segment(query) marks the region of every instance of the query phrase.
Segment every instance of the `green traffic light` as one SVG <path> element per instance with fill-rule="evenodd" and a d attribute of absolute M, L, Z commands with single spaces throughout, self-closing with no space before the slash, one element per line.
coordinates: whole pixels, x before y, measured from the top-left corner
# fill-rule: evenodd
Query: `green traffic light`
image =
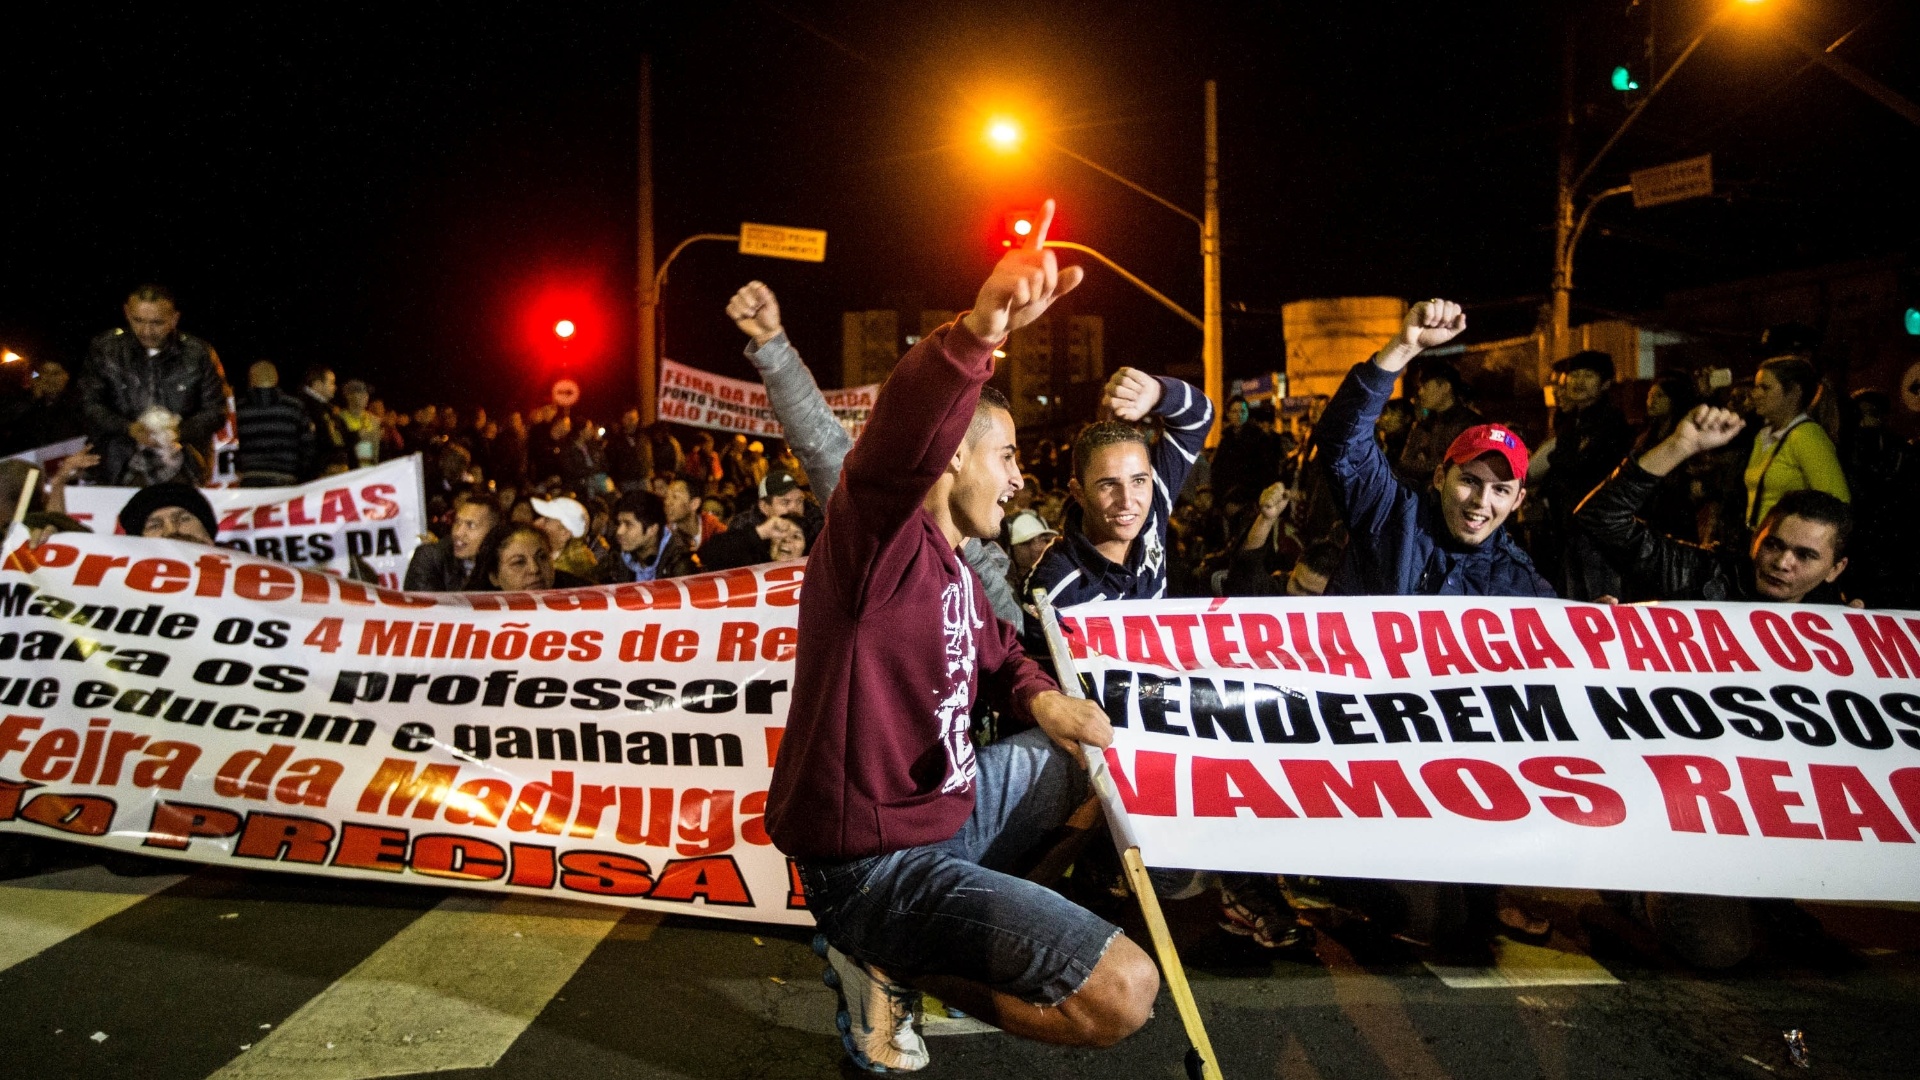
<path fill-rule="evenodd" d="M 1630 71 L 1626 66 L 1622 65 L 1614 68 L 1611 74 L 1611 85 L 1615 90 L 1623 92 L 1637 90 L 1639 86 L 1638 82 L 1632 78 Z"/>
<path fill-rule="evenodd" d="M 1907 334 L 1913 336 L 1920 336 L 1920 308 L 1910 307 L 1904 311 L 1904 327 Z"/>

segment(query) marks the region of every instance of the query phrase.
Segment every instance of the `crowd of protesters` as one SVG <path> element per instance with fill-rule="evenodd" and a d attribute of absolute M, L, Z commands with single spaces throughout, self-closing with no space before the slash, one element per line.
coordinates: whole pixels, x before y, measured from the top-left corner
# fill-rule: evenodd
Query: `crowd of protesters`
<path fill-rule="evenodd" d="M 1772 334 L 1755 352 L 1750 379 L 1664 372 L 1631 404 L 1613 356 L 1589 350 L 1557 362 L 1548 427 L 1525 435 L 1449 361 L 1419 356 L 1465 329 L 1460 307 L 1437 299 L 1412 306 L 1400 336 L 1350 372 L 1336 394 L 1298 413 L 1235 397 L 1226 402 L 1217 446 L 1206 450 L 1213 406 L 1190 384 L 1125 367 L 1111 377 L 1098 415 L 1061 440 L 1042 439 L 1024 454 L 997 539 L 973 537 L 958 547 L 993 611 L 1041 659 L 1034 589 L 1060 605 L 1165 596 L 1516 595 L 1612 602 L 1695 599 L 1920 608 L 1920 576 L 1896 545 L 1913 531 L 1920 449 L 1894 434 L 1894 395 L 1873 388 L 1842 395 L 1823 372 L 1818 347 L 1805 333 Z M 366 382 L 309 366 L 291 390 L 272 361 L 254 361 L 234 383 L 207 342 L 180 330 L 181 310 L 166 288 L 142 285 L 125 300 L 125 326 L 96 337 L 77 373 L 50 359 L 20 366 L 0 393 L 0 452 L 82 438 L 88 443 L 47 475 L 28 523 L 40 535 L 81 526 L 63 513 L 62 490 L 73 482 L 141 487 L 119 520 L 128 533 L 212 543 L 218 530 L 196 486 L 209 483 L 211 439 L 233 417 L 239 485 L 286 486 L 419 453 L 434 531 L 417 547 L 403 585 L 417 591 L 529 590 L 653 580 L 804 557 L 817 537 L 854 441 L 832 413 L 781 323 L 774 294 L 756 281 L 728 302 L 786 441 L 648 425 L 629 407 L 608 425 L 552 404 L 498 415 L 441 404 L 391 409 Z M 1405 936 L 1421 942 L 1476 928 L 1539 939 L 1551 924 L 1490 888 L 1440 885 L 1367 888 L 1356 883 L 1354 904 L 1394 909 Z M 1301 927 L 1273 879 L 1164 873 L 1156 885 L 1175 898 L 1218 887 L 1224 927 L 1272 948 L 1300 943 Z M 1719 946 L 1676 930 L 1676 947 L 1711 965 L 1745 953 L 1724 935 L 1751 912 L 1637 898 L 1640 912 L 1723 932 Z M 986 740 L 1013 735 L 1019 726 L 1007 718 L 975 727 Z"/>

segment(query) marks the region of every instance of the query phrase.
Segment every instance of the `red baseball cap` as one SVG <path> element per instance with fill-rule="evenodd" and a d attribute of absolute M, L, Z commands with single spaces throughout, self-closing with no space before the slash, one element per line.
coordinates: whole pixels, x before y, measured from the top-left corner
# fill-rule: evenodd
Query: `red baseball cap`
<path fill-rule="evenodd" d="M 1524 482 L 1529 465 L 1529 451 L 1518 435 L 1505 426 L 1496 424 L 1481 424 L 1467 429 L 1449 447 L 1444 456 L 1445 464 L 1463 464 L 1489 453 L 1497 453 L 1507 461 L 1515 478 Z"/>

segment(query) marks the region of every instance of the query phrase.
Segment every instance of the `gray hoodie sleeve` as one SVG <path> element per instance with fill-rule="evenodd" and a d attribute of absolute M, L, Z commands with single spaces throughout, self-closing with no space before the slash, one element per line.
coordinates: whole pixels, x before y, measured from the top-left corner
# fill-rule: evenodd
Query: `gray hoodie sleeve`
<path fill-rule="evenodd" d="M 982 583 L 991 607 L 1000 620 L 1010 623 L 1017 633 L 1024 632 L 1024 615 L 1007 577 L 1010 561 L 1008 553 L 994 542 L 969 538 L 961 550 L 962 557 L 975 571 Z"/>
<path fill-rule="evenodd" d="M 745 355 L 762 376 L 771 409 L 783 427 L 785 438 L 809 476 L 815 498 L 825 506 L 841 476 L 843 461 L 853 446 L 853 439 L 840 424 L 819 389 L 813 376 L 783 331 L 763 345 L 747 344 Z"/>

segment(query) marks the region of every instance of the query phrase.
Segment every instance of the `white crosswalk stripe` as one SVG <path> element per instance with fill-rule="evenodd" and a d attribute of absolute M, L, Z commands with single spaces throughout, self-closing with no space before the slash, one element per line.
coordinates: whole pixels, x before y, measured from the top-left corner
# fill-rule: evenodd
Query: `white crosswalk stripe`
<path fill-rule="evenodd" d="M 183 875 L 161 875 L 121 878 L 98 866 L 86 866 L 0 883 L 0 971 L 6 970 L 86 930 L 185 879 Z"/>
<path fill-rule="evenodd" d="M 624 916 L 647 934 L 661 917 L 603 906 L 459 893 L 429 911 L 313 999 L 271 1033 L 213 1075 L 212 1080 L 346 1080 L 493 1066 Z"/>

